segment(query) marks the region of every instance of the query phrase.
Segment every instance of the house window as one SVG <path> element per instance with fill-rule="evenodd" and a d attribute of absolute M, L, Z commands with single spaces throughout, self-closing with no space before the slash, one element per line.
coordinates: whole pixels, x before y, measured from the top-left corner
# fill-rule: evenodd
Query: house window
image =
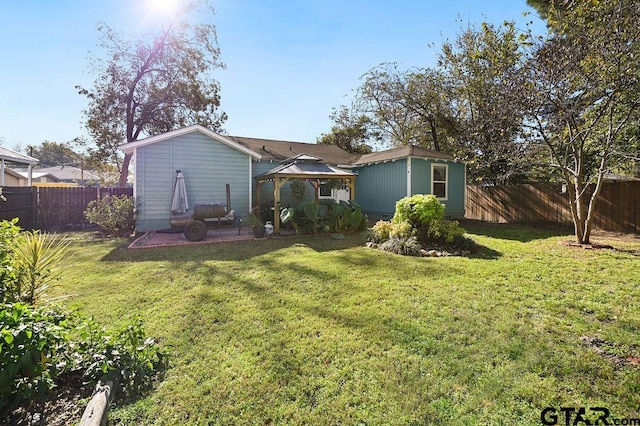
<path fill-rule="evenodd" d="M 432 164 L 432 194 L 441 199 L 447 199 L 448 191 L 447 193 L 448 188 L 447 183 L 448 169 L 447 165 L 441 164 Z"/>
<path fill-rule="evenodd" d="M 321 182 L 321 183 L 318 189 L 318 197 L 319 199 L 323 199 L 332 198 L 332 187 L 330 183 L 331 182 L 325 181 L 327 182 Z"/>

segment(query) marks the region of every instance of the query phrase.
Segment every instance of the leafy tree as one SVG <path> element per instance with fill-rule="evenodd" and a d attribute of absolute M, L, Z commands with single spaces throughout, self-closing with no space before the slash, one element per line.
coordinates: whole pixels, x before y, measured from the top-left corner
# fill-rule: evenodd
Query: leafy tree
<path fill-rule="evenodd" d="M 331 132 L 320 136 L 317 141 L 320 144 L 329 144 L 338 146 L 344 150 L 351 153 L 366 154 L 372 152 L 371 142 L 379 140 L 378 134 L 371 129 L 371 120 L 365 115 L 354 116 L 346 106 L 342 106 L 339 110 L 334 110 L 330 117 L 331 117 L 335 124 L 331 127 Z"/>
<path fill-rule="evenodd" d="M 554 36 L 537 48 L 527 67 L 529 74 L 521 83 L 520 96 L 528 98 L 530 115 L 526 123 L 531 130 L 530 138 L 538 140 L 548 151 L 567 185 L 576 238 L 579 243 L 589 243 L 597 196 L 601 190 L 604 176 L 638 157 L 638 135 L 637 130 L 640 102 L 640 27 L 636 24 L 640 11 L 640 3 L 630 1 L 602 0 L 588 3 L 574 2 L 560 9 L 551 7 L 548 21 Z"/>
<path fill-rule="evenodd" d="M 450 150 L 446 142 L 448 134 L 455 128 L 455 121 L 451 111 L 446 78 L 437 70 L 427 68 L 423 69 L 400 70 L 396 63 L 384 63 L 372 69 L 363 75 L 364 82 L 357 92 L 357 103 L 361 112 L 368 117 L 387 144 L 398 146 L 413 144 L 437 150 Z"/>
<path fill-rule="evenodd" d="M 97 147 L 96 154 L 104 160 L 112 160 L 121 171 L 119 185 L 125 186 L 131 156 L 126 154 L 122 160 L 117 147 L 124 141 L 132 142 L 141 138 L 196 123 L 219 131 L 227 115 L 218 111 L 220 103 L 219 84 L 211 75 L 211 70 L 225 66 L 220 62 L 215 25 L 209 24 L 211 16 L 195 18 L 198 12 L 213 14 L 213 9 L 206 1 L 192 0 L 178 14 L 154 33 L 127 40 L 103 23 L 97 26 L 102 38 L 101 47 L 105 49 L 105 57 L 93 57 L 89 68 L 97 75 L 92 88 L 77 87 L 80 94 L 87 97 L 89 104 L 85 111 L 87 128 Z"/>
<path fill-rule="evenodd" d="M 30 156 L 38 159 L 39 161 L 38 167 L 50 167 L 67 165 L 68 166 L 80 166 L 83 159 L 83 155 L 76 152 L 73 148 L 73 142 L 63 143 L 49 141 L 45 141 L 37 146 L 30 146 L 27 148 Z"/>
<path fill-rule="evenodd" d="M 526 54 L 526 45 L 528 38 L 517 30 L 513 22 L 507 22 L 499 28 L 483 22 L 481 28 L 469 27 L 460 34 L 453 43 L 444 43 L 439 61 L 442 71 L 450 79 L 452 104 L 457 118 L 457 131 L 455 135 L 463 158 L 467 164 L 469 177 L 472 181 L 499 184 L 518 182 L 527 179 L 532 164 L 527 154 L 531 147 L 525 143 L 521 135 L 522 123 L 525 115 L 521 98 L 517 90 Z"/>

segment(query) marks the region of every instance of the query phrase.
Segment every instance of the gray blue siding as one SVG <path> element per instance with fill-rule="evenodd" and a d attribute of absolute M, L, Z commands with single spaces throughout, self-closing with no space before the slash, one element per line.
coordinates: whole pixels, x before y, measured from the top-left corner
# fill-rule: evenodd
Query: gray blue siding
<path fill-rule="evenodd" d="M 250 156 L 198 132 L 192 133 L 138 148 L 136 152 L 137 157 L 135 174 L 137 213 L 136 230 L 142 231 L 170 229 L 171 203 L 176 170 L 183 171 L 191 212 L 195 204 L 226 203 L 226 183 L 230 184 L 231 206 L 240 217 L 246 215 L 249 209 L 249 186 L 252 182 L 249 175 Z"/>
<path fill-rule="evenodd" d="M 392 161 L 362 166 L 353 169 L 359 174 L 356 180 L 356 201 L 362 206 L 364 211 L 372 218 L 391 218 L 395 211 L 395 203 L 400 199 L 408 195 L 407 177 L 409 173 L 407 165 L 407 158 Z M 432 163 L 445 164 L 449 167 L 447 171 L 448 198 L 442 201 L 446 208 L 445 213 L 447 217 L 458 218 L 464 217 L 465 180 L 465 165 L 460 163 L 440 161 L 411 157 L 411 194 L 432 194 L 432 184 L 431 167 Z"/>
<path fill-rule="evenodd" d="M 400 159 L 398 160 L 364 166 L 352 169 L 358 174 L 356 179 L 355 190 L 355 199 L 362 207 L 364 212 L 372 218 L 382 218 L 389 219 L 393 214 L 395 210 L 395 203 L 400 199 L 406 196 L 407 190 L 407 164 L 406 159 Z"/>

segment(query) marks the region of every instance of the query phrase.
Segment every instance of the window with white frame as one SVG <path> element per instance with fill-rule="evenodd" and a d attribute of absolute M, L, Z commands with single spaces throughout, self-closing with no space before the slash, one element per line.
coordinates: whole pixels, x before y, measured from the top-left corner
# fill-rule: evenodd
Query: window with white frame
<path fill-rule="evenodd" d="M 448 191 L 448 184 L 447 180 L 448 174 L 448 166 L 445 164 L 432 164 L 432 194 L 441 199 L 447 199 Z"/>
<path fill-rule="evenodd" d="M 330 182 L 328 181 L 325 181 L 321 182 L 318 188 L 318 197 L 319 199 L 323 199 L 332 198 L 332 186 Z"/>

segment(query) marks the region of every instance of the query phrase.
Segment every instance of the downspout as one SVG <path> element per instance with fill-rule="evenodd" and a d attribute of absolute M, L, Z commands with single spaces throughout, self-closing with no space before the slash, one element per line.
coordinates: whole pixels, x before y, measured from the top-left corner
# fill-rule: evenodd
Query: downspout
<path fill-rule="evenodd" d="M 253 209 L 252 201 L 253 193 L 253 170 L 252 172 L 253 166 L 253 159 L 251 155 L 249 155 L 249 211 L 250 213 Z"/>
<path fill-rule="evenodd" d="M 407 160 L 407 197 L 410 197 L 412 194 L 412 161 L 412 157 L 408 155 Z"/>
<path fill-rule="evenodd" d="M 0 162 L 0 186 L 4 186 L 5 184 L 5 162 L 3 158 Z"/>

